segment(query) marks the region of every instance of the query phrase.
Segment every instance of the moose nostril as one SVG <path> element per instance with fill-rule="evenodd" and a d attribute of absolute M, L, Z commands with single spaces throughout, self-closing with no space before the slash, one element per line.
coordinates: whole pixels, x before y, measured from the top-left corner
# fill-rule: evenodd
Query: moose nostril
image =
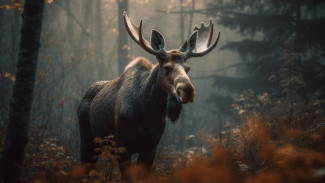
<path fill-rule="evenodd" d="M 187 84 L 181 83 L 180 82 L 176 88 L 176 92 L 178 96 L 182 103 L 193 102 L 194 100 L 195 95 L 195 91 L 193 85 L 190 83 L 185 83 Z"/>

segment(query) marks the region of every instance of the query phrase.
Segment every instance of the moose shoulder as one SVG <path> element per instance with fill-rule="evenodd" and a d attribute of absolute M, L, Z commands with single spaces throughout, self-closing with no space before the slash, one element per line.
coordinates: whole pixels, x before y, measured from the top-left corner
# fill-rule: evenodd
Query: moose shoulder
<path fill-rule="evenodd" d="M 126 28 L 132 39 L 146 51 L 156 56 L 158 64 L 154 65 L 148 60 L 141 57 L 134 60 L 127 66 L 121 76 L 111 81 L 104 81 L 95 83 L 86 93 L 82 100 L 78 110 L 78 114 L 81 139 L 81 158 L 82 162 L 96 162 L 94 150 L 95 146 L 93 141 L 94 137 L 104 137 L 110 134 L 114 134 L 117 145 L 126 149 L 126 152 L 122 154 L 118 160 L 122 176 L 125 177 L 125 171 L 133 153 L 139 153 L 138 162 L 144 164 L 149 170 L 153 162 L 158 144 L 165 127 L 165 118 L 168 117 L 173 123 L 177 120 L 181 111 L 182 104 L 194 101 L 195 95 L 195 90 L 188 75 L 190 68 L 186 60 L 192 57 L 199 57 L 204 55 L 211 51 L 216 45 L 220 35 L 220 31 L 214 43 L 210 45 L 213 32 L 213 24 L 211 20 L 207 27 L 202 24 L 200 28 L 195 27 L 194 32 L 186 42 L 182 45 L 180 49 L 165 51 L 165 41 L 162 35 L 157 31 L 153 29 L 150 43 L 143 38 L 142 33 L 142 20 L 139 26 L 135 26 L 124 12 L 124 20 Z"/>

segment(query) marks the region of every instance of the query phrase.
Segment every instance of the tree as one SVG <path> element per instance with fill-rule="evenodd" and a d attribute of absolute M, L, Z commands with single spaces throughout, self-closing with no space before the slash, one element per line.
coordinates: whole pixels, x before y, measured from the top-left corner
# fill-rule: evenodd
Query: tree
<path fill-rule="evenodd" d="M 321 33 L 325 31 L 325 15 L 324 17 L 325 2 L 320 0 L 299 0 L 289 1 L 281 0 L 277 1 L 271 0 L 262 1 L 254 0 L 231 0 L 227 1 L 221 0 L 208 2 L 205 9 L 195 10 L 196 13 L 201 13 L 216 17 L 218 24 L 235 31 L 242 35 L 244 39 L 237 41 L 229 41 L 220 49 L 230 49 L 238 53 L 242 62 L 239 66 L 242 72 L 242 77 L 228 77 L 217 75 L 212 77 L 215 81 L 214 85 L 220 89 L 224 89 L 230 93 L 238 93 L 248 89 L 253 89 L 256 94 L 263 94 L 265 91 L 275 95 L 282 95 L 284 90 L 289 91 L 290 95 L 286 93 L 288 97 L 294 99 L 291 94 L 293 83 L 289 82 L 289 84 L 283 81 L 293 81 L 297 75 L 285 73 L 293 67 L 292 62 L 288 64 L 286 55 L 282 52 L 287 47 L 284 43 L 291 39 L 294 44 L 292 52 L 298 55 L 294 63 L 294 68 L 300 68 L 301 77 L 300 80 L 305 82 L 306 87 L 300 89 L 307 102 L 317 92 L 322 91 L 325 87 L 325 67 L 322 62 L 325 52 L 325 35 Z M 213 100 L 217 101 L 215 106 L 219 107 L 218 96 L 214 96 Z M 289 116 L 293 115 L 291 110 Z"/>
<path fill-rule="evenodd" d="M 128 41 L 128 34 L 125 28 L 123 17 L 123 11 L 128 12 L 128 0 L 118 0 L 118 11 L 119 23 L 118 28 L 119 32 L 118 37 L 118 73 L 121 74 L 124 70 L 125 67 L 128 63 L 128 45 L 127 47 Z"/>
<path fill-rule="evenodd" d="M 280 87 L 282 96 L 282 102 L 286 104 L 288 112 L 287 113 L 289 125 L 290 127 L 292 122 L 295 115 L 294 113 L 300 112 L 299 110 L 295 110 L 296 106 L 299 106 L 299 103 L 302 103 L 303 99 L 301 95 L 301 92 L 305 85 L 305 82 L 303 81 L 302 74 L 303 69 L 299 64 L 300 55 L 294 52 L 295 48 L 295 43 L 293 39 L 289 39 L 289 40 L 285 42 L 284 46 L 283 55 L 283 62 L 279 71 L 280 75 Z"/>
<path fill-rule="evenodd" d="M 279 70 L 282 64 L 282 55 L 283 45 L 289 38 L 293 38 L 295 43 L 293 51 L 301 55 L 298 63 L 303 69 L 303 77 L 310 90 L 306 93 L 312 93 L 324 86 L 325 77 L 318 74 L 312 74 L 317 70 L 324 74 L 324 67 L 321 63 L 324 54 L 325 42 L 324 28 L 325 20 L 324 12 L 325 6 L 325 2 L 320 0 L 307 1 L 309 0 L 280 1 L 268 0 L 262 2 L 257 0 L 245 0 L 247 1 L 234 0 L 226 1 L 221 0 L 208 2 L 207 9 L 203 12 L 218 18 L 219 24 L 236 31 L 244 36 L 244 39 L 239 41 L 229 41 L 221 49 L 231 49 L 238 52 L 245 65 L 245 73 L 247 77 L 242 79 L 250 81 L 252 89 L 257 89 L 261 86 L 266 86 L 261 89 L 270 91 L 271 89 L 269 82 L 270 77 L 277 85 L 280 81 Z M 221 82 L 218 86 L 228 87 L 226 83 Z M 260 90 L 257 92 L 265 92 Z"/>
<path fill-rule="evenodd" d="M 10 104 L 9 122 L 6 135 L 5 143 L 2 152 L 0 162 L 0 180 L 7 182 L 19 182 L 19 177 L 21 173 L 25 150 L 28 140 L 28 129 L 33 98 L 33 94 L 37 64 L 38 51 L 40 46 L 40 38 L 44 4 L 44 0 L 26 0 L 24 5 L 23 18 L 20 41 L 19 56 L 17 65 L 16 80 Z"/>

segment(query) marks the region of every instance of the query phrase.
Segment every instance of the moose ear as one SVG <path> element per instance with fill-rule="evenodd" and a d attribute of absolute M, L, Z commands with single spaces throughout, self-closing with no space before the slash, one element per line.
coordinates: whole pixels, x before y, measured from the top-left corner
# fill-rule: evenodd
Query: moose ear
<path fill-rule="evenodd" d="M 165 41 L 163 36 L 156 30 L 152 30 L 151 39 L 151 47 L 156 51 L 164 50 L 165 46 Z"/>
<path fill-rule="evenodd" d="M 191 52 L 194 48 L 195 50 L 196 44 L 196 43 L 198 35 L 198 31 L 194 31 L 190 36 L 188 40 L 186 40 L 179 50 L 183 52 Z"/>

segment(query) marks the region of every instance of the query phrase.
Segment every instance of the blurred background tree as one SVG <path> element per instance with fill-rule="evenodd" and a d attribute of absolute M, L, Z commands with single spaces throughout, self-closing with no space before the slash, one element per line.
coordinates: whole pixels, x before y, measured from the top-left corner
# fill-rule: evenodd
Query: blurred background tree
<path fill-rule="evenodd" d="M 125 30 L 119 18 L 128 6 L 128 14 L 137 25 L 143 19 L 143 36 L 148 39 L 152 29 L 157 29 L 164 35 L 167 49 L 179 48 L 184 40 L 192 33 L 194 26 L 203 22 L 207 24 L 210 16 L 215 24 L 214 30 L 221 30 L 221 38 L 216 49 L 203 58 L 195 58 L 188 60 L 191 69 L 189 74 L 196 90 L 196 99 L 194 103 L 184 105 L 184 113 L 177 124 L 166 123 L 166 129 L 158 150 L 159 165 L 165 166 L 166 160 L 162 155 L 167 152 L 172 157 L 184 157 L 194 152 L 203 155 L 207 152 L 207 145 L 202 140 L 206 135 L 223 144 L 232 144 L 226 141 L 234 129 L 246 122 L 250 115 L 264 116 L 265 125 L 272 124 L 273 137 L 281 140 L 280 136 L 285 130 L 281 123 L 294 127 L 299 126 L 309 130 L 323 124 L 322 116 L 324 105 L 320 99 L 324 98 L 324 79 L 325 75 L 324 64 L 324 0 L 265 0 L 261 1 L 253 0 L 168 0 L 164 1 L 142 0 L 126 0 L 122 1 L 110 0 L 46 0 L 41 37 L 41 45 L 34 92 L 36 96 L 31 113 L 31 127 L 33 134 L 54 138 L 56 146 L 65 148 L 66 155 L 79 161 L 79 132 L 76 112 L 81 98 L 92 83 L 102 80 L 109 80 L 117 77 L 125 65 L 135 57 L 143 56 L 155 62 L 155 58 L 141 49 L 127 34 L 119 32 Z M 9 101 L 16 79 L 16 70 L 21 23 L 22 0 L 2 0 L 0 6 L 0 128 L 4 129 L 9 123 Z M 30 155 L 37 154 L 39 150 L 29 149 Z M 48 149 L 53 141 L 49 140 Z M 0 146 L 4 141 L 0 138 Z M 38 143 L 37 137 L 33 144 Z M 120 43 L 119 38 L 124 39 Z"/>
<path fill-rule="evenodd" d="M 44 0 L 26 0 L 24 4 L 20 41 L 18 61 L 16 66 L 17 70 L 15 77 L 15 82 L 12 95 L 10 101 L 9 122 L 7 127 L 5 141 L 1 151 L 0 164 L 0 182 L 23 182 L 22 179 L 21 174 L 23 170 L 23 166 L 25 151 L 28 141 L 28 135 L 31 112 L 34 96 L 34 88 L 36 77 L 41 35 L 42 29 L 42 25 L 44 4 Z"/>
<path fill-rule="evenodd" d="M 228 41 L 220 49 L 230 49 L 238 53 L 242 62 L 240 69 L 242 72 L 242 78 L 225 78 L 221 76 L 216 76 L 215 83 L 216 87 L 226 88 L 232 92 L 244 89 L 252 88 L 255 92 L 260 93 L 267 91 L 279 91 L 280 74 L 286 70 L 279 70 L 283 62 L 282 52 L 285 42 L 290 38 L 294 39 L 294 52 L 299 54 L 299 57 L 293 64 L 301 67 L 302 76 L 306 83 L 304 94 L 310 97 L 316 91 L 324 88 L 325 80 L 324 69 L 325 37 L 323 33 L 325 30 L 325 16 L 324 11 L 325 5 L 324 1 L 318 0 L 311 1 L 307 0 L 284 1 L 264 0 L 266 1 L 248 0 L 243 1 L 237 0 L 231 0 L 229 1 L 220 0 L 208 2 L 205 10 L 199 12 L 215 17 L 220 25 L 237 32 L 242 35 L 242 39 L 235 41 Z"/>

